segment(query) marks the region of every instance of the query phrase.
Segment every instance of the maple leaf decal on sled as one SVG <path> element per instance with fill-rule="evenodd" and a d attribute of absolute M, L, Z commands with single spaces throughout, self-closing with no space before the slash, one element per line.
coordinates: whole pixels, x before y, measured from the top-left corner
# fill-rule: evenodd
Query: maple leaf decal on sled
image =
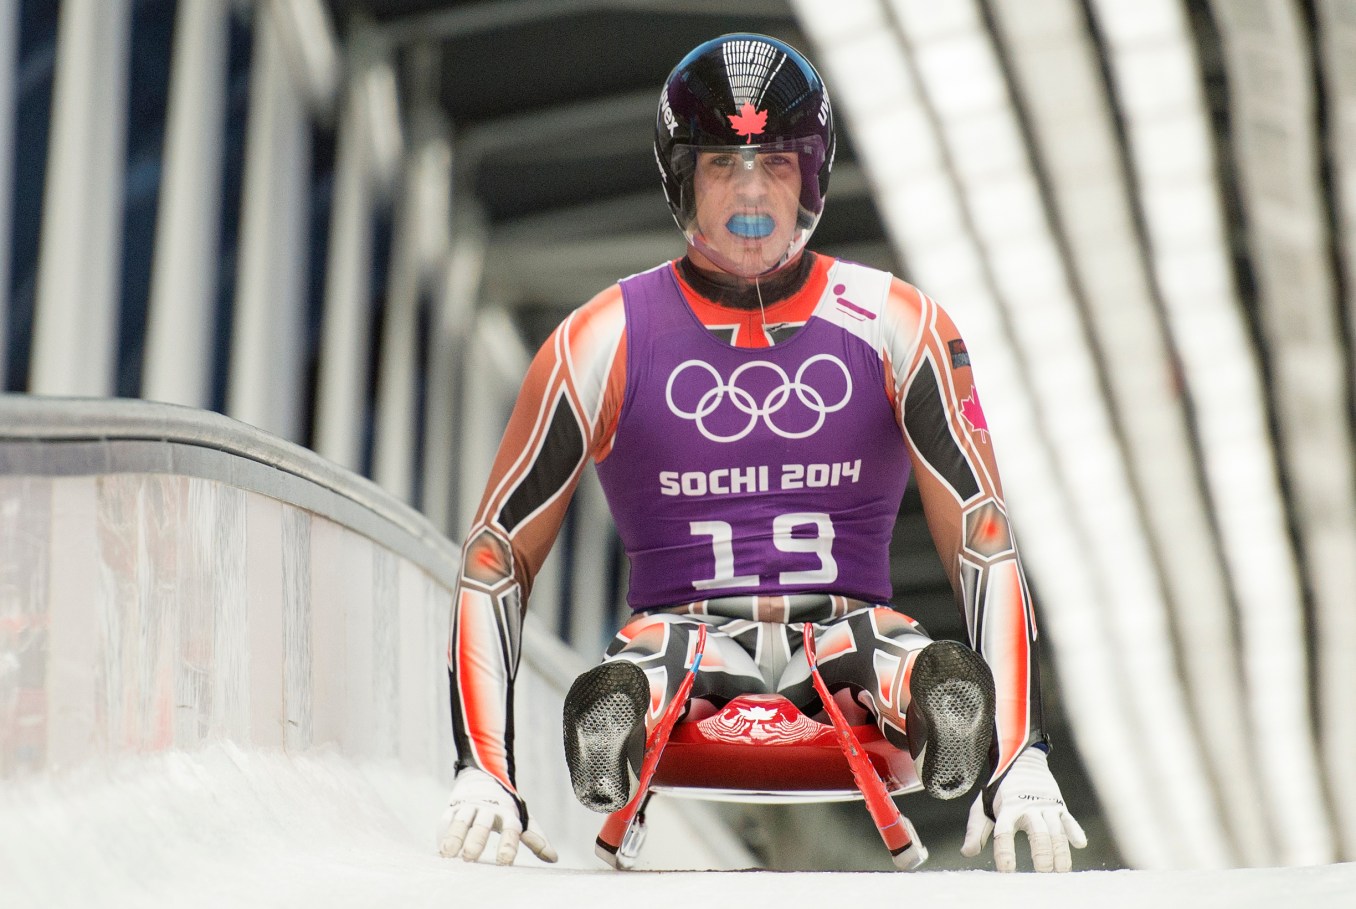
<path fill-rule="evenodd" d="M 746 144 L 751 144 L 753 136 L 762 133 L 765 129 L 767 117 L 767 111 L 757 111 L 751 103 L 746 102 L 742 105 L 739 114 L 727 116 L 738 135 L 743 135 L 747 137 Z"/>

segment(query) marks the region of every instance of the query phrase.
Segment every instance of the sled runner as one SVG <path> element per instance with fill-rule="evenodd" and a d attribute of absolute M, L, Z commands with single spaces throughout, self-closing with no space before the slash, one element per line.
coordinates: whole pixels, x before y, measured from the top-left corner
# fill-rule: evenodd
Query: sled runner
<path fill-rule="evenodd" d="M 798 803 L 863 799 L 898 870 L 914 870 L 926 860 L 927 853 L 910 821 L 902 816 L 890 796 L 922 789 L 910 755 L 890 744 L 875 725 L 850 725 L 825 685 L 817 666 L 812 625 L 803 625 L 804 654 L 811 668 L 813 682 L 831 722 L 825 723 L 808 717 L 781 695 L 753 694 L 738 696 L 708 718 L 676 722 L 686 707 L 705 646 L 707 627 L 699 625 L 692 663 L 671 703 L 647 739 L 637 792 L 626 806 L 609 815 L 596 841 L 595 853 L 612 867 L 622 870 L 632 868 L 645 838 L 645 807 L 655 791 L 678 797 L 748 802 Z"/>

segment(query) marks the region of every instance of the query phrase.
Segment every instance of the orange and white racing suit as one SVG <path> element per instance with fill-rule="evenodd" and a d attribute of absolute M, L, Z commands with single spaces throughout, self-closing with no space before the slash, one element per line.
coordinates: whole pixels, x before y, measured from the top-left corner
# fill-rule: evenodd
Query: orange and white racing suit
<path fill-rule="evenodd" d="M 513 760 L 513 681 L 519 659 L 521 621 L 534 578 L 552 546 L 586 462 L 602 464 L 611 456 L 628 394 L 628 330 L 622 288 L 615 284 L 569 315 L 543 344 L 529 368 L 463 549 L 462 572 L 454 603 L 448 658 L 458 767 L 474 766 L 492 775 L 517 798 Z M 1036 630 L 1031 598 L 1009 527 L 992 444 L 965 346 L 954 323 L 935 301 L 900 279 L 882 275 L 883 295 L 866 308 L 846 304 L 874 321 L 871 342 L 879 362 L 879 394 L 900 435 L 920 493 L 929 532 L 951 584 L 970 642 L 993 670 L 997 692 L 995 781 L 1027 745 L 1045 742 L 1035 650 Z M 681 677 L 687 636 L 672 633 L 700 620 L 713 631 L 693 695 L 719 701 L 743 690 L 778 690 L 802 704 L 814 698 L 788 622 L 814 621 L 820 636 L 819 658 L 831 690 L 845 690 L 878 720 L 885 735 L 902 745 L 911 656 L 930 641 L 918 624 L 880 597 L 850 596 L 828 584 L 822 589 L 789 594 L 706 595 L 640 609 L 611 645 L 608 658 L 631 658 L 645 667 L 653 685 L 651 720 L 658 716 Z M 735 348 L 764 348 L 786 341 L 835 302 L 837 259 L 806 252 L 803 283 L 783 298 L 753 309 L 723 305 L 700 291 L 685 262 L 668 263 L 686 303 L 704 330 Z"/>

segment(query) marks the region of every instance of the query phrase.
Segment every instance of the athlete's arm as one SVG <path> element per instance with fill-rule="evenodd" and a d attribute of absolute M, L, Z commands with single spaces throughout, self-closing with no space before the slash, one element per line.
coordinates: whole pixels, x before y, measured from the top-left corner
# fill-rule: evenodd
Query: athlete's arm
<path fill-rule="evenodd" d="M 1044 739 L 1034 640 L 1036 633 L 1029 590 L 1010 531 L 995 457 L 965 344 L 952 320 L 935 302 L 906 283 L 895 280 L 887 306 L 886 355 L 893 402 L 913 464 L 928 527 L 955 594 L 973 647 L 983 654 L 994 674 L 998 697 L 996 718 L 999 756 L 993 779 L 999 778 L 1027 745 Z"/>
<path fill-rule="evenodd" d="M 533 580 L 553 545 L 587 459 L 606 456 L 623 390 L 625 367 L 623 313 L 620 291 L 615 285 L 570 315 L 550 336 L 531 363 L 493 464 L 482 499 L 463 547 L 460 579 L 454 597 L 448 655 L 453 729 L 458 769 L 473 767 L 486 772 L 516 797 L 512 748 L 512 687 L 520 656 L 521 621 Z"/>

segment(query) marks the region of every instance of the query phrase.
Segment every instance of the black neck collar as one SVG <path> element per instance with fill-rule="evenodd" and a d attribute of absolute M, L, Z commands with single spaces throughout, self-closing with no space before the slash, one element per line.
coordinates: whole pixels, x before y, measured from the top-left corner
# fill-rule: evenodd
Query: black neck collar
<path fill-rule="evenodd" d="M 806 285 L 814 263 L 814 253 L 806 250 L 795 265 L 757 282 L 722 272 L 714 272 L 700 269 L 686 256 L 679 260 L 678 269 L 684 280 L 702 296 L 721 306 L 744 310 L 765 309 L 794 295 Z"/>

